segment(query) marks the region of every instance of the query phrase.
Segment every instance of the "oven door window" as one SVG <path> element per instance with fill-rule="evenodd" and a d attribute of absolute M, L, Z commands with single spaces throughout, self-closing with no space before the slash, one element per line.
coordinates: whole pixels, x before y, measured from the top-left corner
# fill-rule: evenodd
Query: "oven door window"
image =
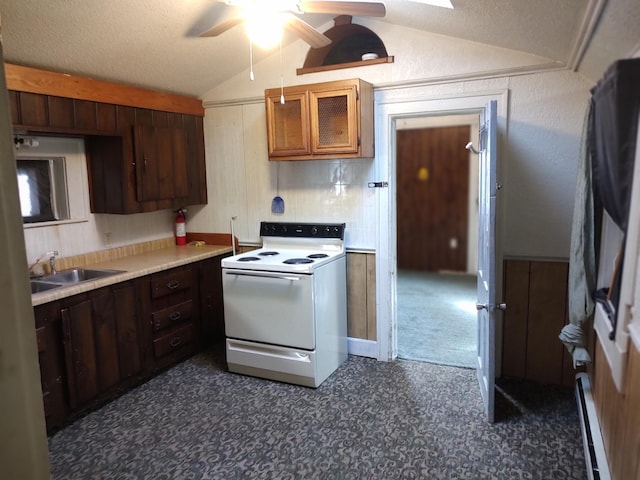
<path fill-rule="evenodd" d="M 226 337 L 309 350 L 315 349 L 315 326 L 313 298 L 313 275 L 308 275 L 255 271 L 223 269 L 224 311 Z"/>

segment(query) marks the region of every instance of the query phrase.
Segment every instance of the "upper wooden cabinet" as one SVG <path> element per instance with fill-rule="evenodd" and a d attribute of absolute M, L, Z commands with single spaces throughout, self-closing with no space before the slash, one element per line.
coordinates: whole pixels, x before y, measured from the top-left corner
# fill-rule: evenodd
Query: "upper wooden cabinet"
<path fill-rule="evenodd" d="M 135 149 L 137 188 L 137 197 L 139 201 L 175 199 L 187 198 L 188 194 L 188 178 L 186 140 L 183 129 L 174 127 L 160 127 L 136 126 L 134 139 Z"/>
<path fill-rule="evenodd" d="M 84 137 L 86 150 L 92 213 L 129 214 L 207 203 L 206 175 L 202 102 L 197 99 L 24 67 L 5 64 L 12 122 L 16 131 L 39 135 L 70 135 Z"/>
<path fill-rule="evenodd" d="M 370 158 L 374 156 L 373 114 L 373 88 L 371 84 L 359 79 L 353 79 L 324 83 L 290 87 L 283 89 L 269 89 L 265 91 L 268 150 L 269 160 L 303 160 L 345 158 Z M 284 95 L 285 102 L 281 104 L 281 95 Z"/>
<path fill-rule="evenodd" d="M 92 213 L 130 214 L 207 203 L 203 119 L 198 116 L 36 94 L 10 91 L 10 102 L 14 128 L 35 134 L 52 135 L 58 134 L 84 136 L 88 164 L 91 207 Z"/>

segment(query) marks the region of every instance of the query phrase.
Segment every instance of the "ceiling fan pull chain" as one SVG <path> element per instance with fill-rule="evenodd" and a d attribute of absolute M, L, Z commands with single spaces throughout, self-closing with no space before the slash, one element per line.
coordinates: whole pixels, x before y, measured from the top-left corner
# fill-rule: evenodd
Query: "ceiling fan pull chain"
<path fill-rule="evenodd" d="M 283 105 L 285 104 L 284 92 L 283 71 L 282 50 L 282 41 L 281 39 L 279 44 L 280 54 L 280 67 L 281 93 L 280 103 Z"/>
<path fill-rule="evenodd" d="M 250 62 L 250 80 L 252 81 L 254 80 L 253 63 L 253 57 L 252 42 L 251 38 L 249 38 Z"/>

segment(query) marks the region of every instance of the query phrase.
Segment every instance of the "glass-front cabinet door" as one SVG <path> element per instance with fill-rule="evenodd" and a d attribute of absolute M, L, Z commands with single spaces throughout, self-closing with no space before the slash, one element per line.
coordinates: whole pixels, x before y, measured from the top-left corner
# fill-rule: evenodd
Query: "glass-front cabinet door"
<path fill-rule="evenodd" d="M 280 91 L 278 94 L 268 95 L 266 99 L 266 110 L 268 129 L 268 149 L 269 157 L 303 155 L 311 154 L 310 141 L 310 132 L 308 107 L 309 103 L 307 92 L 284 94 L 285 103 L 281 103 Z"/>
<path fill-rule="evenodd" d="M 311 148 L 313 154 L 354 153 L 358 152 L 358 133 L 357 90 L 355 85 L 343 88 L 323 91 L 310 91 L 311 129 Z"/>

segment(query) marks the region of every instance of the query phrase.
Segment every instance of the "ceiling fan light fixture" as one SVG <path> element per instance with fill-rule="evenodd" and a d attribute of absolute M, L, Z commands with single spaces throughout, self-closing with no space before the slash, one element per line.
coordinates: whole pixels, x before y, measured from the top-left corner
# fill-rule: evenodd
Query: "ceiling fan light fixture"
<path fill-rule="evenodd" d="M 278 45 L 282 39 L 285 17 L 282 13 L 276 12 L 268 12 L 263 10 L 259 12 L 246 12 L 246 27 L 249 38 L 252 43 L 263 49 L 270 49 Z"/>
<path fill-rule="evenodd" d="M 416 3 L 420 3 L 439 7 L 451 9 L 454 9 L 454 7 L 451 1 L 452 0 L 409 0 Z"/>

